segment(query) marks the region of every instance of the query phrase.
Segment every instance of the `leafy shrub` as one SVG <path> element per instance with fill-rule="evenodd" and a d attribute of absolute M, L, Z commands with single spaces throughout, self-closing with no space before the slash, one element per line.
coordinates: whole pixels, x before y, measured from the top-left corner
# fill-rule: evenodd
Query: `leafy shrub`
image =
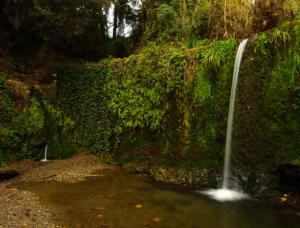
<path fill-rule="evenodd" d="M 13 102 L 9 100 L 9 96 L 6 96 L 3 104 L 11 109 L 2 109 L 2 111 L 8 110 L 15 115 L 14 116 L 10 115 L 10 120 L 3 124 L 0 121 L 0 148 L 2 148 L 5 153 L 11 152 L 8 157 L 11 159 L 21 159 L 36 156 L 39 154 L 39 149 L 40 145 L 49 142 L 53 145 L 52 140 L 56 146 L 52 146 L 53 150 L 53 154 L 56 154 L 56 158 L 62 154 L 63 141 L 67 141 L 67 133 L 71 130 L 75 123 L 69 118 L 65 117 L 63 113 L 59 110 L 46 102 L 34 97 L 31 99 L 31 103 L 28 109 L 18 115 L 15 114 L 15 110 L 12 106 Z M 8 92 L 3 94 L 9 94 L 10 90 L 9 87 L 6 87 L 4 82 L 1 81 L 1 89 L 5 88 Z M 9 120 L 6 117 L 5 120 Z M 64 140 L 61 138 L 64 136 Z M 59 138 L 59 141 L 55 140 Z"/>
<path fill-rule="evenodd" d="M 76 122 L 76 124 L 73 129 L 73 133 L 71 136 L 73 143 L 79 146 L 86 146 L 92 149 L 93 152 L 109 150 L 111 144 L 110 139 L 110 124 L 111 118 L 107 105 L 107 99 L 109 99 L 110 94 L 104 94 L 104 86 L 108 79 L 108 75 L 111 69 L 111 65 L 110 61 L 102 61 L 99 66 L 85 65 L 75 69 L 65 68 L 60 69 L 60 75 L 59 102 L 58 102 L 64 114 L 70 117 Z"/>
<path fill-rule="evenodd" d="M 160 4 L 154 11 L 155 13 L 151 21 L 150 19 L 145 34 L 147 40 L 154 40 L 158 42 L 165 42 L 177 40 L 179 33 L 180 35 L 181 29 L 181 21 L 173 7 L 167 4 Z"/>
<path fill-rule="evenodd" d="M 137 54 L 124 59 L 108 59 L 97 64 L 88 64 L 63 73 L 61 79 L 61 108 L 77 122 L 74 130 L 75 142 L 93 149 L 94 152 L 107 151 L 113 148 L 127 149 L 142 148 L 167 158 L 189 157 L 203 164 L 217 165 L 222 159 L 226 133 L 226 128 L 231 82 L 237 45 L 237 41 L 233 39 L 219 41 L 194 41 L 190 43 L 191 50 L 187 50 L 179 43 L 168 45 L 150 43 Z M 238 159 L 253 160 L 253 166 L 259 164 L 261 158 L 268 157 L 276 164 L 279 160 L 286 161 L 291 158 L 297 159 L 299 146 L 296 132 L 299 127 L 299 40 L 298 29 L 292 27 L 278 28 L 280 32 L 272 30 L 259 35 L 248 44 L 242 63 L 235 126 L 235 135 L 239 140 L 234 141 L 233 150 L 239 147 L 239 153 L 235 154 Z M 282 50 L 276 48 L 277 42 L 282 46 Z M 244 145 L 254 144 L 251 148 Z"/>
<path fill-rule="evenodd" d="M 226 61 L 228 57 L 230 57 L 233 53 L 233 49 L 236 45 L 236 43 L 234 39 L 228 39 L 230 40 L 222 41 L 217 41 L 213 43 L 211 47 L 202 52 L 202 56 L 201 56 L 203 59 L 202 63 L 208 72 L 210 70 L 215 71 Z"/>
<path fill-rule="evenodd" d="M 152 45 L 141 51 L 139 55 L 130 57 L 121 63 L 118 59 L 115 63 L 118 67 L 111 71 L 113 80 L 107 84 L 107 92 L 111 94 L 108 106 L 112 113 L 116 115 L 117 121 L 115 130 L 120 133 L 127 128 L 148 128 L 152 130 L 164 129 L 164 121 L 170 108 L 170 100 L 173 95 L 174 101 L 181 91 L 183 84 L 180 66 L 176 66 L 176 58 L 182 56 L 181 53 L 171 49 L 169 50 L 161 49 L 156 46 Z"/>
<path fill-rule="evenodd" d="M 0 167 L 5 165 L 6 164 L 6 160 L 4 154 L 0 148 Z"/>
<path fill-rule="evenodd" d="M 5 79 L 1 74 L 0 76 L 0 125 L 5 126 L 7 126 L 12 120 L 12 119 L 15 115 L 15 107 L 14 103 L 12 99 L 12 89 L 6 84 Z"/>
<path fill-rule="evenodd" d="M 31 104 L 29 108 L 26 112 L 22 113 L 15 118 L 13 122 L 13 127 L 12 127 L 16 133 L 18 137 L 30 139 L 34 136 L 39 136 L 43 135 L 43 134 L 45 119 L 42 109 L 41 110 L 40 105 L 38 102 L 34 97 L 31 101 Z"/>

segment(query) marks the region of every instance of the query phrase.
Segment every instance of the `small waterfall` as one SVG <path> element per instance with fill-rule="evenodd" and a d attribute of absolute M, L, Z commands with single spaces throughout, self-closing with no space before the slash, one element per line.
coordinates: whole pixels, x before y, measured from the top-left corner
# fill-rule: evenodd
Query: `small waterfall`
<path fill-rule="evenodd" d="M 44 150 L 44 158 L 40 161 L 45 162 L 49 161 L 47 159 L 48 145 L 49 144 L 46 144 Z"/>
<path fill-rule="evenodd" d="M 213 190 L 215 189 L 205 191 L 201 191 L 201 193 L 207 195 L 216 200 L 221 201 L 228 201 L 239 200 L 247 198 L 245 194 L 228 189 L 228 185 L 230 173 L 230 162 L 231 150 L 232 132 L 232 128 L 234 117 L 234 113 L 236 93 L 237 86 L 240 67 L 241 62 L 246 45 L 247 45 L 248 39 L 244 39 L 239 46 L 235 61 L 234 72 L 232 82 L 231 94 L 230 101 L 228 118 L 227 129 L 226 141 L 225 152 L 224 167 L 223 180 L 223 184 L 221 189 Z"/>
<path fill-rule="evenodd" d="M 244 51 L 248 41 L 248 39 L 244 39 L 239 46 L 238 51 L 236 57 L 233 76 L 232 82 L 231 93 L 230 101 L 228 118 L 227 127 L 226 143 L 225 150 L 224 168 L 223 179 L 223 183 L 222 188 L 227 190 L 228 186 L 228 181 L 230 173 L 230 164 L 231 150 L 232 134 L 232 130 L 234 117 L 234 113 L 236 94 L 237 85 L 241 61 L 243 56 Z"/>

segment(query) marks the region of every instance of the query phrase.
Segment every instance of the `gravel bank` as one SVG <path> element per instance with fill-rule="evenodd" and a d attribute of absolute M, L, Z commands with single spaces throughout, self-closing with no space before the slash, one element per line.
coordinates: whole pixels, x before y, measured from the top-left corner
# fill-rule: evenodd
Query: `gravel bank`
<path fill-rule="evenodd" d="M 95 156 L 88 154 L 79 154 L 69 159 L 51 161 L 43 163 L 38 161 L 32 161 L 28 160 L 14 163 L 4 168 L 5 169 L 13 169 L 19 172 L 19 176 L 9 181 L 4 182 L 0 182 L 0 228 L 9 227 L 60 227 L 55 225 L 54 218 L 51 212 L 43 205 L 39 202 L 39 198 L 32 193 L 18 189 L 16 184 L 21 182 L 42 181 L 54 181 L 72 183 L 83 181 L 86 177 L 91 176 L 93 172 L 102 169 L 108 169 L 109 167 L 105 165 Z"/>

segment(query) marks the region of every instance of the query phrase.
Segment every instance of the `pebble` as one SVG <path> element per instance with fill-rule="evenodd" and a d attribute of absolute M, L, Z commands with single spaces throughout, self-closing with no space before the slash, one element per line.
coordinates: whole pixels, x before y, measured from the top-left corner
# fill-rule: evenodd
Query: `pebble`
<path fill-rule="evenodd" d="M 55 227 L 59 228 L 60 226 L 54 223 L 55 217 L 46 206 L 40 204 L 39 199 L 32 193 L 20 190 L 17 188 L 12 187 L 10 188 L 5 185 L 0 183 L 0 228 L 5 227 Z M 82 180 L 90 173 L 97 170 L 105 168 L 106 166 L 97 161 L 97 157 L 87 154 L 80 154 L 69 159 L 54 161 L 45 165 L 40 165 L 40 163 L 32 161 L 24 161 L 16 164 L 13 168 L 23 170 L 22 174 L 13 181 L 18 181 L 29 182 L 42 180 L 43 177 L 49 177 L 52 173 L 53 177 L 46 179 L 46 181 L 51 181 L 55 180 L 61 182 L 75 183 Z M 74 175 L 76 174 L 85 174 L 83 175 Z"/>
<path fill-rule="evenodd" d="M 51 218 L 51 213 L 44 208 L 39 202 L 37 197 L 35 197 L 32 193 L 15 189 L 11 189 L 7 187 L 0 184 L 0 203 L 1 207 L 0 214 L 0 227 L 54 227 L 54 223 Z"/>

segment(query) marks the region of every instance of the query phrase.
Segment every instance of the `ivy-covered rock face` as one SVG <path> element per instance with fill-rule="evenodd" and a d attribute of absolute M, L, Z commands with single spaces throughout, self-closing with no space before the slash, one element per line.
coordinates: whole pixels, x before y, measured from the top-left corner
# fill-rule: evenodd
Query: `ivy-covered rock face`
<path fill-rule="evenodd" d="M 12 93 L 12 88 L 7 85 L 4 76 L 0 76 L 0 163 L 4 163 L 5 158 L 4 157 L 4 152 L 1 150 L 5 147 L 10 146 L 8 145 L 14 144 L 14 137 L 12 133 L 8 128 L 12 123 L 13 119 L 16 115 L 15 105 L 12 98 L 13 94 Z"/>
<path fill-rule="evenodd" d="M 65 156 L 66 150 L 63 149 L 67 141 L 69 132 L 72 128 L 74 124 L 72 120 L 68 118 L 59 110 L 52 105 L 49 104 L 38 96 L 32 96 L 29 107 L 22 112 L 18 113 L 16 112 L 17 107 L 16 102 L 19 101 L 14 99 L 13 90 L 4 77 L 0 77 L 0 148 L 0 165 L 4 164 L 7 160 L 12 160 L 30 157 L 38 158 L 41 148 L 48 143 L 52 157 L 61 157 Z"/>
<path fill-rule="evenodd" d="M 203 42 L 189 50 L 181 44 L 174 46 L 150 43 L 137 54 L 123 59 L 107 59 L 97 64 L 87 64 L 75 69 L 66 68 L 61 70 L 58 90 L 61 109 L 77 123 L 74 140 L 78 145 L 90 147 L 94 152 L 108 151 L 114 149 L 121 151 L 131 151 L 138 148 L 149 152 L 141 153 L 141 157 L 159 157 L 175 161 L 181 158 L 188 159 L 190 164 L 212 167 L 216 167 L 222 159 L 222 145 L 225 132 L 228 101 L 224 98 L 229 96 L 232 70 L 234 59 L 235 48 L 237 44 L 236 40 L 231 39 L 226 41 Z"/>
<path fill-rule="evenodd" d="M 157 157 L 170 163 L 216 169 L 221 169 L 222 165 L 232 72 L 238 42 L 232 39 L 224 41 L 199 41 L 189 45 L 189 49 L 182 44 L 160 45 L 151 42 L 136 55 L 121 59 L 107 59 L 95 64 L 86 64 L 74 69 L 65 68 L 60 70 L 59 90 L 59 102 L 62 110 L 77 122 L 73 138 L 78 145 L 90 147 L 94 152 L 108 151 L 116 148 L 125 160 L 136 155 L 150 159 Z M 300 58 L 300 29 L 299 22 L 287 24 L 252 38 L 246 49 L 242 63 L 234 128 L 233 151 L 233 165 L 245 169 L 268 171 L 274 170 L 279 164 L 300 160 L 299 144 L 300 114 L 299 74 Z M 263 162 L 268 159 L 268 166 Z"/>
<path fill-rule="evenodd" d="M 0 75 L 0 122 L 3 124 L 9 124 L 12 120 L 12 119 L 15 115 L 16 114 L 15 111 L 14 103 L 12 99 L 12 89 L 5 83 L 5 79 L 4 76 Z"/>

